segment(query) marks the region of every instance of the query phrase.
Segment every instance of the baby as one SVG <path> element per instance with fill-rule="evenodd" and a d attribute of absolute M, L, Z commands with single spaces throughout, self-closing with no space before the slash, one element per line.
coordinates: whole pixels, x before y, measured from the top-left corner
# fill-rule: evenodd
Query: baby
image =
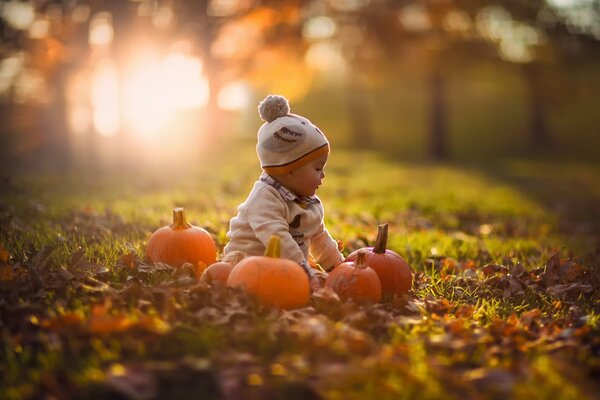
<path fill-rule="evenodd" d="M 329 144 L 323 133 L 306 118 L 291 113 L 287 99 L 281 96 L 269 95 L 259 105 L 259 114 L 265 122 L 258 131 L 257 151 L 263 172 L 260 178 L 254 185 L 246 200 L 238 208 L 238 214 L 230 220 L 229 243 L 225 246 L 223 261 L 235 264 L 245 257 L 262 255 L 272 235 L 278 235 L 281 240 L 281 257 L 296 261 L 306 271 L 313 291 L 321 287 L 320 279 L 327 275 L 310 266 L 308 261 L 310 256 L 327 271 L 343 261 L 343 257 L 324 225 L 324 210 L 321 201 L 315 194 L 325 176 L 324 170 L 329 154 Z"/>

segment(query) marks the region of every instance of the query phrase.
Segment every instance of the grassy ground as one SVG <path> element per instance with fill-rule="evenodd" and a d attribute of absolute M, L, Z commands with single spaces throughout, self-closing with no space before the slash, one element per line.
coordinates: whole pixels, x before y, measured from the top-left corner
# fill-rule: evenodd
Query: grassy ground
<path fill-rule="evenodd" d="M 415 272 L 413 288 L 407 297 L 390 299 L 376 305 L 343 303 L 327 290 L 314 294 L 309 308 L 288 312 L 265 309 L 240 293 L 207 286 L 190 273 L 147 263 L 144 247 L 152 231 L 169 222 L 173 206 L 184 206 L 190 221 L 212 232 L 221 252 L 229 220 L 259 174 L 251 145 L 216 152 L 184 172 L 150 170 L 138 175 L 30 174 L 6 176 L 0 196 L 0 242 L 10 257 L 1 265 L 0 299 L 0 398 L 184 398 L 282 398 L 293 399 L 504 398 L 569 399 L 598 398 L 600 369 L 600 282 L 598 186 L 600 171 L 593 165 L 514 159 L 497 160 L 493 166 L 396 162 L 374 152 L 336 151 L 329 162 L 325 184 L 319 193 L 326 207 L 326 222 L 332 235 L 344 243 L 344 253 L 373 243 L 379 222 L 391 225 L 388 247 L 405 257 Z"/>

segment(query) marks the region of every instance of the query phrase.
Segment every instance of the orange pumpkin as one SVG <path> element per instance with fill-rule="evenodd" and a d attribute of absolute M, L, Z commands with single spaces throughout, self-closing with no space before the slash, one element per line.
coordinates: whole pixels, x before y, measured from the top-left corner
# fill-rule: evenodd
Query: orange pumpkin
<path fill-rule="evenodd" d="M 355 261 L 360 251 L 366 251 L 365 260 L 366 264 L 376 272 L 380 279 L 383 295 L 405 294 L 411 289 L 413 276 L 410 266 L 400 255 L 391 250 L 387 249 L 388 225 L 383 223 L 379 228 L 375 246 L 357 250 L 349 255 L 345 261 Z"/>
<path fill-rule="evenodd" d="M 280 258 L 281 246 L 279 237 L 273 235 L 268 244 L 264 256 L 252 256 L 242 259 L 232 270 L 227 281 L 227 287 L 241 287 L 248 293 L 258 298 L 263 304 L 283 309 L 292 309 L 307 306 L 310 299 L 310 290 L 309 281 L 306 273 L 300 265 L 293 261 Z"/>
<path fill-rule="evenodd" d="M 366 252 L 359 252 L 354 262 L 344 262 L 335 267 L 329 274 L 325 282 L 325 287 L 328 287 L 335 291 L 342 300 L 352 299 L 361 301 L 378 302 L 381 300 L 382 292 L 380 280 L 376 272 L 365 263 Z"/>
<path fill-rule="evenodd" d="M 173 209 L 173 224 L 158 228 L 151 236 L 147 246 L 146 252 L 151 261 L 156 262 L 161 262 L 178 267 L 187 262 L 196 265 L 201 262 L 208 266 L 216 261 L 216 246 L 212 237 L 207 231 L 200 227 L 194 226 L 186 222 L 185 214 L 183 208 L 178 207 Z"/>
<path fill-rule="evenodd" d="M 209 284 L 219 284 L 225 286 L 228 278 L 234 266 L 229 263 L 220 261 L 222 262 L 217 262 L 209 266 L 204 272 L 201 279 L 205 282 Z"/>

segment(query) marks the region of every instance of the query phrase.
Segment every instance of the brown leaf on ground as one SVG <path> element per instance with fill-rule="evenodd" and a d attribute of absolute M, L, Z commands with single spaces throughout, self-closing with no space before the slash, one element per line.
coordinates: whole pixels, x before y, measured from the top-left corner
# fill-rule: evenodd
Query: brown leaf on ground
<path fill-rule="evenodd" d="M 83 318 L 80 314 L 73 312 L 66 312 L 66 313 L 44 320 L 40 322 L 40 326 L 52 330 L 59 330 L 68 329 L 80 326 L 83 322 Z"/>
<path fill-rule="evenodd" d="M 86 259 L 84 250 L 80 247 L 72 254 L 71 259 L 68 270 L 78 279 L 80 279 L 86 276 L 91 275 L 99 276 L 107 274 L 110 272 L 108 268 L 104 266 L 92 263 L 91 263 Z"/>
<path fill-rule="evenodd" d="M 488 264 L 483 267 L 482 268 L 483 273 L 487 276 L 489 276 L 498 273 L 507 274 L 510 270 L 505 266 L 500 265 L 496 264 Z"/>
<path fill-rule="evenodd" d="M 0 282 L 12 281 L 15 277 L 14 271 L 13 270 L 13 266 L 12 266 L 5 262 L 0 262 Z"/>
<path fill-rule="evenodd" d="M 557 284 L 553 286 L 547 288 L 547 293 L 554 297 L 562 299 L 568 297 L 576 297 L 582 294 L 587 294 L 591 293 L 595 290 L 592 285 L 583 284 L 579 283 L 573 283 L 569 284 Z"/>
<path fill-rule="evenodd" d="M 117 260 L 116 265 L 124 267 L 130 270 L 135 270 L 137 269 L 138 261 L 138 257 L 135 251 L 129 251 L 131 252 L 121 255 Z"/>
<path fill-rule="evenodd" d="M 2 244 L 1 242 L 0 244 L 0 263 L 8 263 L 10 256 L 9 252 L 6 250 Z"/>

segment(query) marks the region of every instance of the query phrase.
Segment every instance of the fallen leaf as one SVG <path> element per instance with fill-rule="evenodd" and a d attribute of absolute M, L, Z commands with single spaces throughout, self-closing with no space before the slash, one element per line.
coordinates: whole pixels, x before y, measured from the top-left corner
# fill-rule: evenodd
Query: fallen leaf
<path fill-rule="evenodd" d="M 0 263 L 8 263 L 10 256 L 9 252 L 5 249 L 3 245 L 0 242 Z"/>
<path fill-rule="evenodd" d="M 12 281 L 15 277 L 14 271 L 12 266 L 7 263 L 3 262 L 1 263 L 0 264 L 0 281 L 6 282 L 7 281 Z"/>

